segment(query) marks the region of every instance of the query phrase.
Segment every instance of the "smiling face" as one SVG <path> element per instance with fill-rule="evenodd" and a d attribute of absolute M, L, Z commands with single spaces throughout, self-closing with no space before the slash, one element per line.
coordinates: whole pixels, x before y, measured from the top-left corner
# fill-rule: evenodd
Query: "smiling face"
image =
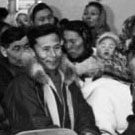
<path fill-rule="evenodd" d="M 84 46 L 82 37 L 76 32 L 75 31 L 65 30 L 64 33 L 64 39 L 65 41 L 64 46 L 66 50 L 66 51 L 71 58 L 77 58 L 81 56 L 84 51 Z"/>
<path fill-rule="evenodd" d="M 115 50 L 116 46 L 116 42 L 111 38 L 106 38 L 102 40 L 101 40 L 97 46 L 96 45 L 97 49 L 97 55 L 99 58 L 107 60 L 107 59 L 111 59 L 113 57 Z"/>
<path fill-rule="evenodd" d="M 34 23 L 35 26 L 38 26 L 43 25 L 49 23 L 50 24 L 54 24 L 55 21 L 54 18 L 53 14 L 49 9 L 45 8 L 47 9 L 40 10 L 35 14 Z"/>
<path fill-rule="evenodd" d="M 100 12 L 98 8 L 94 6 L 89 6 L 85 8 L 84 12 L 82 17 L 84 22 L 90 27 L 94 27 L 98 26 L 99 22 L 98 24 L 100 17 Z"/>
<path fill-rule="evenodd" d="M 37 38 L 36 41 L 37 42 L 35 46 L 34 47 L 36 54 L 39 60 L 44 66 L 45 69 L 49 70 L 53 70 L 57 69 L 60 63 L 62 54 L 61 46 L 61 42 L 58 36 L 54 33 L 51 34 L 43 36 Z"/>

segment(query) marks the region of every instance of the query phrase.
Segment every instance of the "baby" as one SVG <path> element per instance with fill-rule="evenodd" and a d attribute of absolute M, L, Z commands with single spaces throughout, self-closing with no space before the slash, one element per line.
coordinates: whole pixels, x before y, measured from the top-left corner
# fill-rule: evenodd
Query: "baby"
<path fill-rule="evenodd" d="M 90 77 L 100 76 L 103 73 L 105 73 L 117 76 L 118 77 L 128 78 L 127 74 L 127 70 L 125 64 L 125 62 L 119 58 L 118 54 L 117 49 L 119 46 L 120 41 L 118 37 L 118 36 L 111 32 L 106 32 L 100 36 L 97 40 L 96 45 L 96 50 L 92 56 L 83 62 L 81 63 L 77 63 L 75 66 L 77 74 L 82 75 L 84 75 Z M 101 73 L 100 75 L 97 73 Z"/>

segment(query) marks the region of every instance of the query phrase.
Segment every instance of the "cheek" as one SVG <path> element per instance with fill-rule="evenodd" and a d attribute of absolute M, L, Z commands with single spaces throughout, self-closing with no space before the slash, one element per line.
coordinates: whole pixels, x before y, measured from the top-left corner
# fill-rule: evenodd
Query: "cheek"
<path fill-rule="evenodd" d="M 56 52 L 56 56 L 58 57 L 61 57 L 62 55 L 62 50 L 60 50 Z"/>
<path fill-rule="evenodd" d="M 47 56 L 47 54 L 43 51 L 38 49 L 36 50 L 35 50 L 37 57 L 41 59 L 45 59 Z"/>
<path fill-rule="evenodd" d="M 109 51 L 110 55 L 114 55 L 115 49 L 110 49 Z"/>
<path fill-rule="evenodd" d="M 19 52 L 8 52 L 7 54 L 9 58 L 14 59 L 20 59 L 21 57 L 21 53 Z"/>

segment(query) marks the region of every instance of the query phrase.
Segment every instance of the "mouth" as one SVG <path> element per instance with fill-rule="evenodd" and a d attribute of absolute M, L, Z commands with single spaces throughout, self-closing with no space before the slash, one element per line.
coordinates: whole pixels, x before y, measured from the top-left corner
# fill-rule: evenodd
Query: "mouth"
<path fill-rule="evenodd" d="M 109 52 L 104 52 L 105 57 L 106 56 L 109 56 Z"/>

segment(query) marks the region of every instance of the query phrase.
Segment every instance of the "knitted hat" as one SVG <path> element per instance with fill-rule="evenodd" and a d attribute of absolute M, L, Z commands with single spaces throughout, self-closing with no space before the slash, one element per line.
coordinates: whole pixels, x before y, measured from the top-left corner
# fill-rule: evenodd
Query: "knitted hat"
<path fill-rule="evenodd" d="M 96 46 L 97 45 L 99 45 L 101 41 L 102 41 L 107 38 L 109 38 L 115 41 L 117 48 L 119 46 L 120 42 L 120 40 L 118 36 L 112 32 L 106 32 L 104 33 L 100 36 L 99 37 L 97 40 Z"/>

